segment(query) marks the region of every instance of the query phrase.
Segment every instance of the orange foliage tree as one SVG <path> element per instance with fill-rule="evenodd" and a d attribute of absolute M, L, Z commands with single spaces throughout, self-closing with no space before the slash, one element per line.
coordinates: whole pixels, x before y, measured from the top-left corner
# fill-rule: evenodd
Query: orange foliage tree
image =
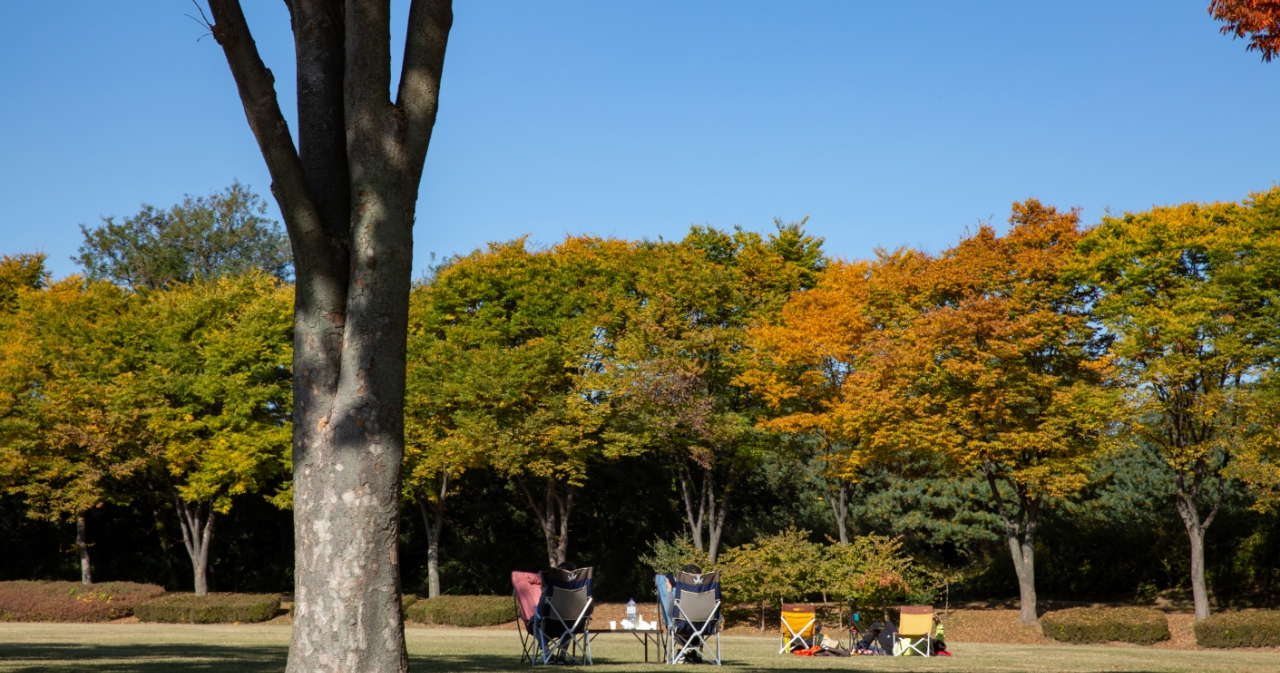
<path fill-rule="evenodd" d="M 1087 483 L 1090 461 L 1102 449 L 1111 416 L 1113 394 L 1104 384 L 1111 372 L 1101 338 L 1089 322 L 1089 293 L 1067 275 L 1081 234 L 1076 212 L 1063 213 L 1032 200 L 1014 206 L 1010 229 L 1003 237 L 985 225 L 937 258 L 910 251 L 882 254 L 874 264 L 833 264 L 814 290 L 793 297 L 778 325 L 756 330 L 757 366 L 752 381 L 780 415 L 768 423 L 781 430 L 814 433 L 837 448 L 835 465 L 848 469 L 872 460 L 892 461 L 900 450 L 933 457 L 956 474 L 978 471 L 989 484 L 992 505 L 1001 518 L 1020 587 L 1022 621 L 1037 623 L 1033 548 L 1041 509 L 1053 499 L 1072 496 Z"/>
<path fill-rule="evenodd" d="M 1208 10 L 1214 19 L 1225 22 L 1220 32 L 1249 40 L 1246 50 L 1256 50 L 1260 52 L 1264 61 L 1270 62 L 1275 55 L 1280 52 L 1280 0 L 1212 0 Z"/>

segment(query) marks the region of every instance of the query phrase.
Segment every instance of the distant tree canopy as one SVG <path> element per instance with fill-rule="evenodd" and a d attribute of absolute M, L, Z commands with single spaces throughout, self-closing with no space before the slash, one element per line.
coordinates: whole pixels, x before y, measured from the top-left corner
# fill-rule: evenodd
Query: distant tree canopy
<path fill-rule="evenodd" d="M 292 264 L 289 242 L 277 223 L 266 218 L 266 202 L 238 181 L 224 190 L 205 197 L 186 197 L 182 203 L 164 211 L 146 203 L 136 215 L 117 221 L 115 217 L 105 217 L 101 226 L 94 228 L 81 225 L 84 241 L 73 260 L 82 266 L 90 280 L 106 280 L 135 290 L 163 288 L 170 283 L 210 280 L 225 276 L 240 275 L 255 269 L 284 281 L 292 278 Z"/>
<path fill-rule="evenodd" d="M 406 355 L 405 453 L 399 465 L 400 506 L 417 509 L 399 540 L 405 583 L 431 594 L 500 590 L 505 572 L 550 563 L 598 564 L 616 593 L 650 586 L 635 558 L 650 544 L 663 565 L 688 558 L 722 569 L 742 601 L 793 600 L 761 589 L 769 571 L 798 562 L 861 569 L 853 585 L 824 565 L 826 595 L 871 604 L 929 594 L 944 580 L 1003 598 L 1020 588 L 1025 620 L 1034 621 L 1037 595 L 1111 600 L 1190 588 L 1203 617 L 1209 596 L 1280 596 L 1280 223 L 1280 187 L 1240 202 L 1159 207 L 1081 227 L 1077 214 L 1031 200 L 1014 204 L 1007 228 L 980 226 L 943 251 L 881 250 L 873 260 L 830 260 L 798 221 L 766 234 L 697 226 L 677 241 L 570 237 L 549 248 L 512 240 L 448 259 L 412 290 Z M 122 534 L 103 519 L 144 510 L 163 549 L 187 550 L 197 591 L 212 590 L 214 559 L 256 545 L 240 514 L 289 507 L 295 494 L 290 462 L 293 286 L 255 270 L 137 285 L 73 277 L 51 283 L 37 254 L 0 258 L 0 531 L 0 544 L 15 524 L 75 525 L 86 583 L 89 547 Z M 239 538 L 211 545 L 213 520 Z M 293 562 L 283 559 L 272 577 L 287 577 Z M 226 257 L 247 260 L 254 253 L 235 247 Z M 920 577 L 902 575 L 914 557 Z"/>

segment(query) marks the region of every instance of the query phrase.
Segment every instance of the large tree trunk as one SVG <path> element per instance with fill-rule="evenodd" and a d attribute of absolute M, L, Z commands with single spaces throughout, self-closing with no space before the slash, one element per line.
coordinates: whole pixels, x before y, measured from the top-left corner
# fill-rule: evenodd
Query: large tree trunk
<path fill-rule="evenodd" d="M 79 512 L 76 518 L 76 543 L 80 561 L 81 577 L 82 584 L 87 585 L 92 585 L 90 558 L 87 542 L 85 512 Z"/>
<path fill-rule="evenodd" d="M 440 540 L 443 524 L 444 500 L 448 493 L 449 483 L 449 476 L 447 472 L 441 472 L 439 476 L 439 488 L 436 499 L 428 504 L 428 495 L 425 489 L 419 489 L 419 495 L 418 500 L 428 538 L 428 598 L 434 598 L 440 596 L 439 559 L 439 552 Z"/>
<path fill-rule="evenodd" d="M 193 566 L 195 596 L 205 596 L 208 592 L 208 559 L 213 533 L 214 513 L 209 502 L 198 502 L 192 503 L 184 501 L 175 492 L 174 497 L 184 544 Z"/>
<path fill-rule="evenodd" d="M 538 518 L 543 530 L 549 566 L 558 567 L 566 561 L 569 538 L 569 523 L 574 503 L 575 486 L 565 484 L 563 495 L 560 491 L 558 482 L 553 479 L 546 479 L 543 504 L 539 504 L 527 487 L 523 478 L 517 475 L 516 480 L 524 493 L 532 510 Z"/>
<path fill-rule="evenodd" d="M 840 480 L 837 494 L 826 493 L 826 498 L 832 510 L 835 524 L 841 545 L 848 545 L 848 538 L 847 523 L 849 502 L 850 484 L 846 481 Z"/>
<path fill-rule="evenodd" d="M 450 0 L 412 0 L 398 98 L 391 103 L 390 0 L 287 0 L 295 38 L 299 124 L 297 149 L 276 99 L 273 76 L 261 60 L 237 0 L 210 0 L 215 38 L 224 51 L 250 125 L 272 177 L 272 186 L 292 242 L 296 281 L 293 388 L 294 394 L 293 438 L 295 545 L 295 616 L 287 670 L 293 673 L 407 671 L 397 548 L 408 303 L 412 269 L 412 229 L 420 179 L 436 115 L 440 78 L 452 15 Z"/>
<path fill-rule="evenodd" d="M 987 478 L 996 507 L 1004 525 L 1006 540 L 1010 550 L 1020 593 L 1020 621 L 1027 625 L 1038 625 L 1037 600 L 1035 583 L 1034 544 L 1041 501 L 1039 497 L 1033 497 L 1017 484 L 1009 483 L 1018 498 L 1019 510 L 1015 513 L 1010 513 L 998 486 L 999 477 L 995 466 L 988 462 L 981 469 Z"/>

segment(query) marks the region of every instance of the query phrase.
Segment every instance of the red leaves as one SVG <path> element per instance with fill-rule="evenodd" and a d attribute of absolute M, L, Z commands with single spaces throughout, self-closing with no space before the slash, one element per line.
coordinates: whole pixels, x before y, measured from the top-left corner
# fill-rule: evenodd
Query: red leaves
<path fill-rule="evenodd" d="M 1248 38 L 1250 42 L 1246 49 L 1260 51 L 1264 62 L 1270 62 L 1280 51 L 1280 0 L 1212 0 L 1208 10 L 1214 18 L 1227 24 L 1220 29 L 1223 34 L 1230 34 L 1235 38 Z"/>

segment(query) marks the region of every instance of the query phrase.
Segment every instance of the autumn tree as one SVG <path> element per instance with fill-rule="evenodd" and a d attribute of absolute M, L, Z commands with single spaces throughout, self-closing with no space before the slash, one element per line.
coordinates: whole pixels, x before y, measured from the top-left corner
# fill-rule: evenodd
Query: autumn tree
<path fill-rule="evenodd" d="M 138 214 L 118 221 L 113 217 L 103 218 L 102 225 L 93 229 L 80 225 L 84 240 L 74 260 L 82 266 L 91 280 L 105 280 L 134 289 L 160 289 L 173 282 L 206 281 L 229 275 L 240 275 L 256 270 L 287 280 L 293 275 L 288 242 L 278 224 L 266 218 L 266 203 L 246 186 L 236 182 L 226 189 L 203 197 L 186 196 L 182 203 L 165 210 L 144 204 Z"/>
<path fill-rule="evenodd" d="M 1220 29 L 1223 34 L 1229 34 L 1238 39 L 1249 39 L 1246 49 L 1259 51 L 1264 61 L 1270 62 L 1275 55 L 1280 52 L 1280 0 L 1212 0 L 1208 9 L 1213 18 L 1226 24 Z"/>
<path fill-rule="evenodd" d="M 777 232 L 766 237 L 739 229 L 732 233 L 696 225 L 680 243 L 659 242 L 648 245 L 636 266 L 638 303 L 626 332 L 619 336 L 610 385 L 628 442 L 664 452 L 672 463 L 694 545 L 715 563 L 737 478 L 754 467 L 776 441 L 754 425 L 764 414 L 764 404 L 738 377 L 749 366 L 745 357 L 748 329 L 778 310 L 791 292 L 808 286 L 825 263 L 820 240 L 803 233 L 802 223 L 777 224 Z"/>
<path fill-rule="evenodd" d="M 157 478 L 168 485 L 179 520 L 184 546 L 192 563 L 196 596 L 207 594 L 209 559 L 216 515 L 228 513 L 237 495 L 256 492 L 288 470 L 290 396 L 291 326 L 288 316 L 293 290 L 264 275 L 252 274 L 205 283 L 171 286 L 167 291 L 148 294 L 145 308 L 146 360 L 137 380 L 151 444 L 150 458 Z M 288 505 L 288 492 L 277 496 L 277 504 Z"/>
<path fill-rule="evenodd" d="M 841 544 L 847 544 L 850 491 L 870 457 L 862 428 L 845 411 L 850 400 L 859 396 L 845 384 L 863 356 L 869 333 L 876 325 L 871 308 L 871 266 L 868 262 L 834 262 L 814 279 L 816 287 L 794 294 L 783 308 L 778 320 L 758 325 L 749 331 L 751 366 L 738 378 L 764 399 L 772 413 L 759 424 L 768 430 L 816 438 L 817 456 L 834 487 L 825 494 Z"/>
<path fill-rule="evenodd" d="M 1019 584 L 1021 621 L 1037 624 L 1034 550 L 1040 514 L 1051 499 L 1073 495 L 1085 485 L 1091 459 L 1100 451 L 1108 425 L 1107 364 L 1087 310 L 1089 297 L 1071 279 L 1068 271 L 1081 235 L 1077 217 L 1031 200 L 1014 205 L 1009 231 L 1003 237 L 985 225 L 927 264 L 916 297 L 905 296 L 908 319 L 895 329 L 884 330 L 871 346 L 874 354 L 854 377 L 865 394 L 862 409 L 873 445 L 910 448 L 938 456 L 963 475 L 977 469 L 988 484 L 991 503 L 1000 516 Z"/>
<path fill-rule="evenodd" d="M 613 340 L 630 313 L 626 267 L 633 256 L 631 243 L 572 237 L 553 249 L 529 251 L 521 239 L 450 261 L 416 297 L 410 394 L 408 412 L 413 441 L 424 442 L 410 453 L 428 479 L 415 483 L 433 483 L 446 492 L 446 475 L 479 455 L 491 469 L 514 480 L 541 525 L 549 563 L 554 566 L 567 560 L 574 503 L 592 464 L 631 450 L 625 442 L 611 442 L 606 424 L 612 411 L 609 401 L 596 381 L 611 354 Z"/>
<path fill-rule="evenodd" d="M 136 313 L 140 300 L 112 284 L 88 282 L 74 276 L 40 290 L 34 287 L 42 276 L 37 262 L 18 266 L 26 286 L 11 294 L 10 311 L 0 316 L 0 481 L 9 492 L 23 495 L 31 518 L 74 522 L 82 583 L 92 584 L 87 515 L 109 503 L 123 503 L 129 499 L 123 485 L 146 464 L 146 420 L 138 407 L 137 376 L 143 351 Z M 0 272 L 11 270 L 7 257 Z"/>
<path fill-rule="evenodd" d="M 0 314 L 11 312 L 16 308 L 19 291 L 23 289 L 42 289 L 48 284 L 49 278 L 44 266 L 46 255 L 39 253 L 32 254 L 0 255 Z"/>
<path fill-rule="evenodd" d="M 407 671 L 397 552 L 408 308 L 412 274 L 413 225 L 420 181 L 436 116 L 445 49 L 453 18 L 450 0 L 413 0 L 410 4 L 400 79 L 392 102 L 390 1 L 288 0 L 297 66 L 297 146 L 277 100 L 273 76 L 262 60 L 238 0 L 209 0 L 212 34 L 224 52 L 251 129 L 258 141 L 291 242 L 296 275 L 293 444 L 295 539 L 295 610 L 288 668 L 291 673 L 326 671 Z"/>
<path fill-rule="evenodd" d="M 1265 391 L 1280 346 L 1276 298 L 1280 290 L 1280 187 L 1252 195 L 1246 203 L 1185 204 L 1107 218 L 1083 242 L 1085 279 L 1100 290 L 1094 314 L 1115 338 L 1113 349 L 1127 386 L 1132 431 L 1148 446 L 1156 447 L 1175 476 L 1175 506 L 1189 536 L 1191 581 L 1197 621 L 1208 616 L 1210 608 L 1204 561 L 1204 534 L 1218 514 L 1234 470 L 1254 465 L 1253 481 L 1268 481 L 1257 452 L 1275 435 L 1275 423 L 1259 423 L 1259 394 Z"/>

